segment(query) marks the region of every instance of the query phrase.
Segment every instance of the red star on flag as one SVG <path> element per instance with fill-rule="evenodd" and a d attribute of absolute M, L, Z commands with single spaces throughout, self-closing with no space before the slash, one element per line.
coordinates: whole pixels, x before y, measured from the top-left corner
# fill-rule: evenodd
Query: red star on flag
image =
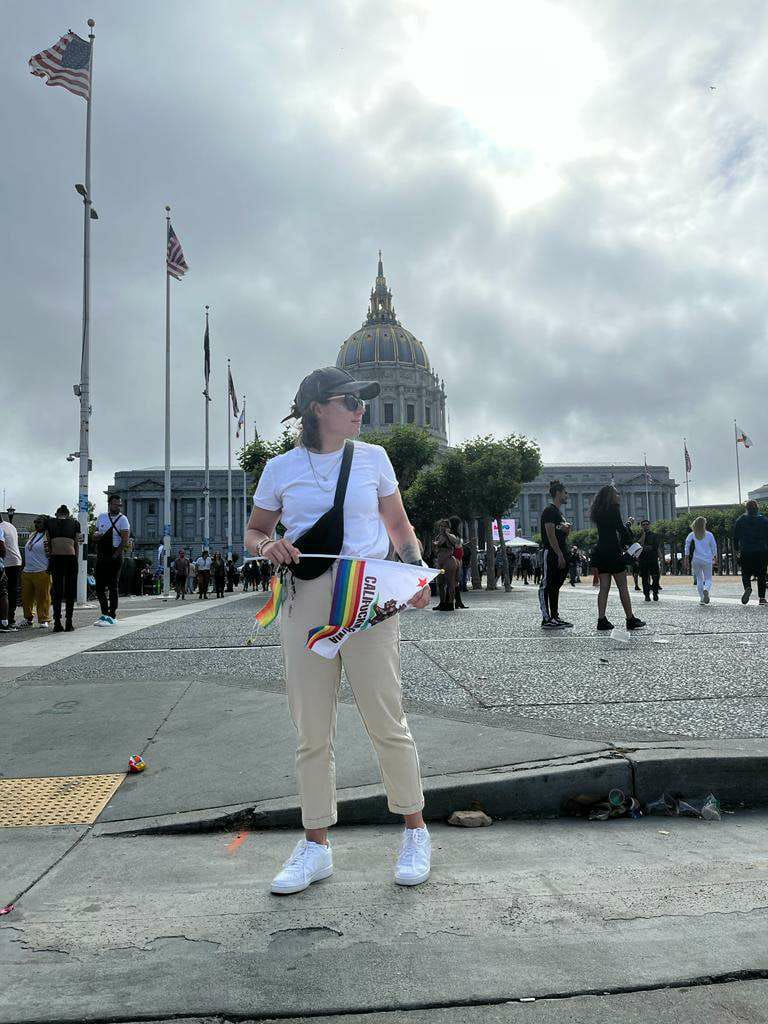
<path fill-rule="evenodd" d="M 423 588 L 427 586 L 427 581 L 426 577 L 418 580 L 418 586 L 419 588 Z"/>

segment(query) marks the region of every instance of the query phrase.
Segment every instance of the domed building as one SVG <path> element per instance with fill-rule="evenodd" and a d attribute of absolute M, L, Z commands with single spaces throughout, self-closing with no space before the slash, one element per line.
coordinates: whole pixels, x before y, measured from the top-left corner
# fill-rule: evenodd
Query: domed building
<path fill-rule="evenodd" d="M 444 383 L 432 369 L 424 345 L 398 321 L 384 274 L 380 251 L 375 285 L 371 293 L 368 314 L 361 328 L 343 342 L 335 364 L 357 378 L 378 380 L 381 386 L 381 394 L 366 406 L 362 430 L 363 435 L 369 430 L 387 430 L 397 425 L 409 424 L 424 428 L 444 446 L 448 443 L 446 424 L 446 397 Z"/>

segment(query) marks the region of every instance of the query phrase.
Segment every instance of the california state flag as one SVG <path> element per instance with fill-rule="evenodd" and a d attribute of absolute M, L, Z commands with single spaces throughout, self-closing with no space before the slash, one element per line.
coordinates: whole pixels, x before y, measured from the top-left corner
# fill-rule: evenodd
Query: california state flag
<path fill-rule="evenodd" d="M 408 602 L 433 579 L 440 574 L 441 570 L 378 559 L 360 560 L 342 558 L 338 561 L 328 624 L 319 626 L 309 631 L 306 643 L 307 649 L 329 659 L 334 657 L 349 637 L 356 633 L 370 628 L 409 607 Z"/>
<path fill-rule="evenodd" d="M 740 428 L 737 427 L 736 430 L 737 437 L 736 438 L 737 443 L 743 443 L 746 448 L 753 446 L 753 442 L 749 436 Z"/>

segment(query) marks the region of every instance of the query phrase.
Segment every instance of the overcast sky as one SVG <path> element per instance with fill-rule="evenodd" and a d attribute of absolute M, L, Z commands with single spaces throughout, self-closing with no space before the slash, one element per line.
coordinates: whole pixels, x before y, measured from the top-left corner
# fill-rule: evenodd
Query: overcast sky
<path fill-rule="evenodd" d="M 303 374 L 334 362 L 341 343 L 363 320 L 380 247 L 399 318 L 422 342 L 446 384 L 453 442 L 482 433 L 524 432 L 540 442 L 544 461 L 643 461 L 665 465 L 682 482 L 682 439 L 685 434 L 693 460 L 692 501 L 736 500 L 733 418 L 755 441 L 741 459 L 743 492 L 767 481 L 768 143 L 768 9 L 763 2 L 512 2 L 508 0 L 366 0 L 120 3 L 4 0 L 0 68 L 4 124 L 2 322 L 3 474 L 7 500 L 25 512 L 76 502 L 78 466 L 64 460 L 78 445 L 78 405 L 71 386 L 79 377 L 82 274 L 82 205 L 72 186 L 83 179 L 85 102 L 30 75 L 26 61 L 70 28 L 86 37 L 86 17 L 95 16 L 92 196 L 100 217 L 92 229 L 92 493 L 98 503 L 115 470 L 163 464 L 165 203 L 191 269 L 181 282 L 172 281 L 172 448 L 174 465 L 203 464 L 202 346 L 204 304 L 211 305 L 213 464 L 226 465 L 226 356 L 261 434 L 273 437 Z"/>

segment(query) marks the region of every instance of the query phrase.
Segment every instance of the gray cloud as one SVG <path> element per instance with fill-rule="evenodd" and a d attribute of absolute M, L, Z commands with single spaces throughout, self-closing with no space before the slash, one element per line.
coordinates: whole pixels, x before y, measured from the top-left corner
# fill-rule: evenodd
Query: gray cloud
<path fill-rule="evenodd" d="M 214 460 L 225 462 L 225 363 L 230 354 L 236 383 L 263 432 L 273 435 L 303 372 L 334 360 L 341 342 L 362 320 L 380 246 L 399 316 L 423 341 L 448 390 L 453 440 L 488 431 L 529 433 L 541 442 L 545 460 L 639 460 L 668 464 L 680 480 L 682 435 L 689 437 L 696 500 L 729 500 L 734 496 L 732 422 L 735 416 L 757 443 L 742 459 L 744 490 L 767 480 L 764 228 L 766 221 L 766 13 L 758 2 L 744 3 L 729 25 L 717 3 L 561 5 L 580 20 L 605 60 L 605 72 L 577 115 L 583 150 L 543 159 L 529 139 L 495 138 L 464 109 L 426 98 L 403 65 L 403 49 L 431 10 L 426 2 L 232 3 L 215 8 L 201 2 L 97 8 L 93 191 L 100 218 L 93 228 L 93 493 L 100 495 L 116 469 L 163 462 L 164 204 L 169 201 L 191 272 L 173 291 L 173 452 L 179 465 L 202 460 L 202 306 L 211 304 L 214 397 Z M 15 4 L 13 36 L 3 37 L 0 67 L 8 142 L 2 191 L 6 246 L 3 260 L 5 460 L 2 485 L 18 508 L 52 507 L 76 494 L 76 474 L 63 457 L 77 446 L 77 405 L 70 390 L 79 368 L 82 211 L 71 185 L 82 178 L 83 101 L 28 76 L 25 60 L 69 26 L 81 32 L 94 4 Z M 553 173 L 555 184 L 543 198 L 504 205 L 539 170 Z M 493 7 L 480 4 L 472 12 L 494 32 Z M 509 106 L 536 101 L 514 93 Z"/>

